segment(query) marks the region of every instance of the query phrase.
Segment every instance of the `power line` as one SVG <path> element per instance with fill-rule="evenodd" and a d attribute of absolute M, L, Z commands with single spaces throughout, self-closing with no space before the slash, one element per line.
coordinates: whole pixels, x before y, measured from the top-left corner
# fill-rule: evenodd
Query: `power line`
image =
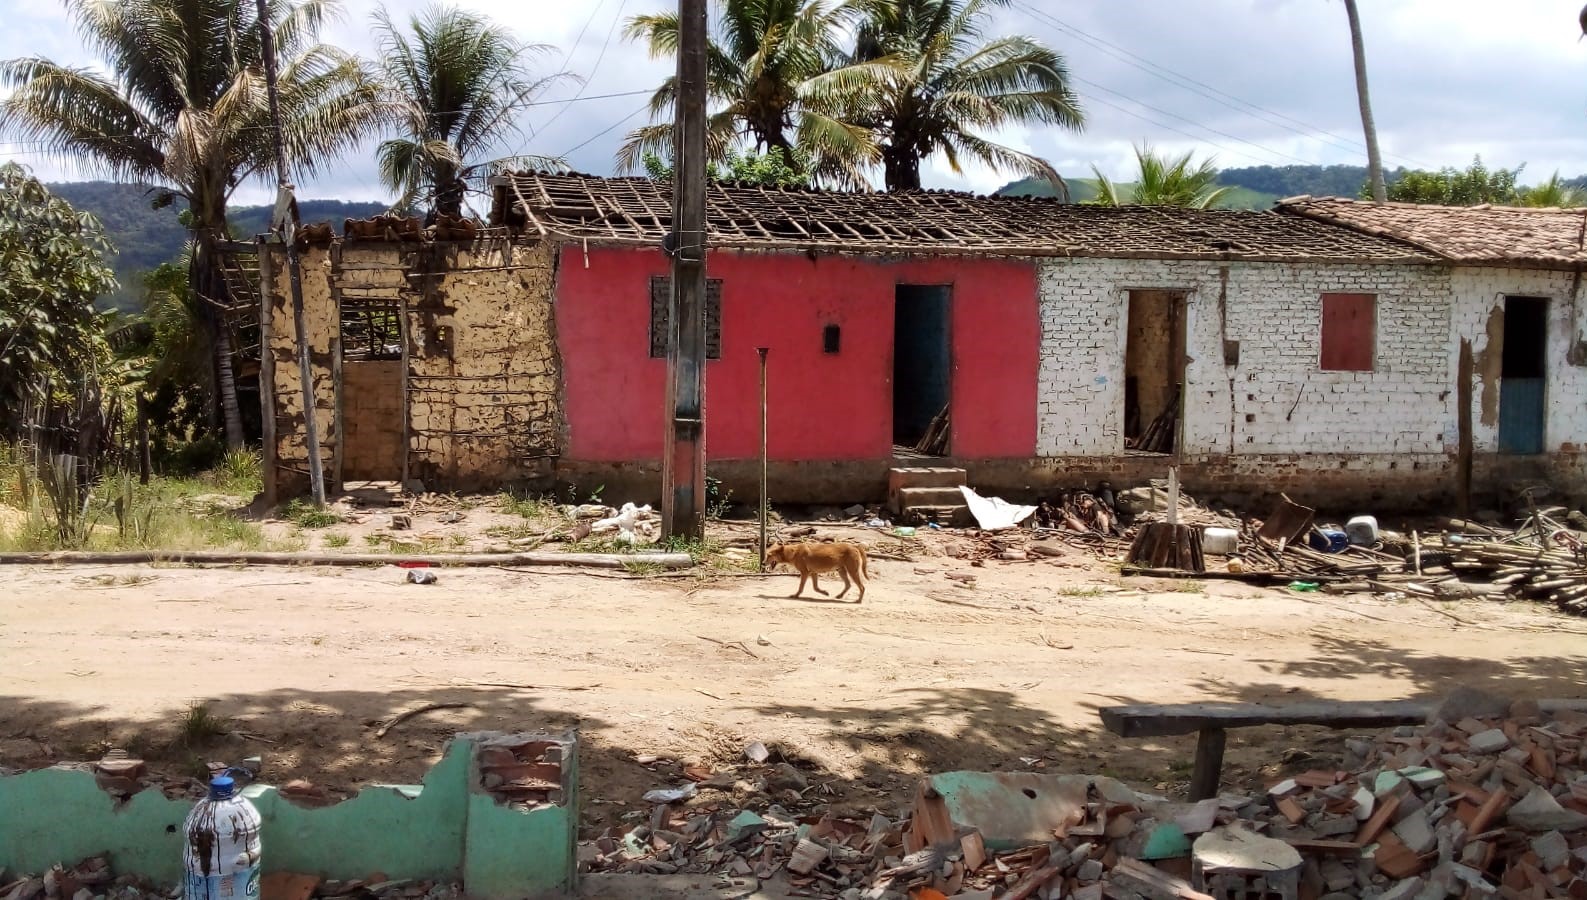
<path fill-rule="evenodd" d="M 1169 68 L 1100 37 L 1091 34 L 1021 0 L 1015 0 L 1016 5 L 1030 15 L 1078 39 L 1094 49 L 1162 80 L 1233 110 L 1308 138 L 1318 139 L 1336 148 L 1356 153 L 1364 152 L 1364 143 L 1344 137 L 1283 113 L 1243 99 L 1190 76 Z M 1425 164 L 1399 154 L 1384 154 L 1424 168 Z"/>
<path fill-rule="evenodd" d="M 573 99 L 578 100 L 582 95 L 584 90 L 594 79 L 603 61 L 611 42 L 612 37 L 626 7 L 627 0 L 621 0 L 612 21 L 597 57 L 589 74 L 581 85 Z M 565 106 L 543 125 L 540 130 L 544 131 L 557 121 L 566 111 L 569 107 Z M 571 58 L 572 49 L 568 53 Z"/>
<path fill-rule="evenodd" d="M 551 100 L 541 100 L 524 103 L 524 107 L 535 107 L 629 97 L 653 94 L 653 89 L 639 89 Z M 0 141 L 0 146 L 25 146 L 46 148 L 46 152 L 52 152 L 57 143 L 47 137 L 9 141 Z M 245 126 L 236 130 L 239 133 L 271 130 L 269 126 Z M 123 140 L 122 136 L 106 135 L 97 139 L 108 142 Z M 467 112 L 467 110 L 451 110 L 433 113 L 437 115 L 458 114 Z"/>
<path fill-rule="evenodd" d="M 559 155 L 561 158 L 565 158 L 614 130 L 644 112 L 650 107 L 648 102 L 626 116 L 582 142 Z"/>
<path fill-rule="evenodd" d="M 1289 159 L 1304 165 L 1316 165 L 1312 161 L 1278 151 L 1203 124 L 1184 116 L 1152 106 L 1123 93 L 1089 80 L 1075 76 L 1070 76 L 1076 81 L 1091 87 L 1122 98 L 1161 115 L 1182 121 L 1216 135 L 1256 148 L 1271 156 Z"/>
<path fill-rule="evenodd" d="M 1163 129 L 1174 132 L 1196 141 L 1209 144 L 1219 150 L 1237 155 L 1261 164 L 1270 164 L 1270 160 L 1236 148 L 1230 148 L 1214 142 L 1208 141 L 1203 137 L 1141 114 L 1126 107 L 1100 97 L 1092 97 L 1091 100 L 1099 103 Z"/>

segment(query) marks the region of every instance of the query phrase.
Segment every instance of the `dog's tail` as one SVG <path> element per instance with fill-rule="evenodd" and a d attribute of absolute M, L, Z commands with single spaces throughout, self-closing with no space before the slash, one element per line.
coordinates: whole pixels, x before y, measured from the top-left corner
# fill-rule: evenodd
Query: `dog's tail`
<path fill-rule="evenodd" d="M 869 556 L 867 551 L 862 545 L 859 547 L 862 563 L 862 571 L 867 581 L 872 577 L 869 568 Z"/>

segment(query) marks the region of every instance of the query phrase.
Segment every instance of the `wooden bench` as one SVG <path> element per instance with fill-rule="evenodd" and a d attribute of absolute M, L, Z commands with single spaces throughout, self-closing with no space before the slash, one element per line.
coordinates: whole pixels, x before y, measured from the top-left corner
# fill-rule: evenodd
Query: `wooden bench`
<path fill-rule="evenodd" d="M 1100 715 L 1108 731 L 1125 738 L 1199 734 L 1189 792 L 1192 801 L 1217 797 L 1227 729 L 1265 725 L 1319 725 L 1334 728 L 1381 728 L 1425 723 L 1437 704 L 1424 701 L 1322 701 L 1280 706 L 1239 703 L 1199 703 L 1172 705 L 1131 705 L 1100 708 Z M 1542 710 L 1587 709 L 1587 702 L 1576 700 L 1543 700 L 1538 702 Z"/>

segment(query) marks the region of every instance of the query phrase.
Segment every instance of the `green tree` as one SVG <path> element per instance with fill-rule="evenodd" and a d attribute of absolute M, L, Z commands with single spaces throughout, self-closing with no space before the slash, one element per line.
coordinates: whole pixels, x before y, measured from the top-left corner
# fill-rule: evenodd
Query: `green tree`
<path fill-rule="evenodd" d="M 781 154 L 771 152 L 759 154 L 742 152 L 731 147 L 721 163 L 708 163 L 706 176 L 713 181 L 726 183 L 772 187 L 810 187 L 810 164 L 808 155 L 798 148 L 792 150 L 793 164 L 789 164 Z M 648 177 L 661 181 L 670 181 L 674 175 L 671 165 L 656 154 L 648 153 L 643 156 L 643 167 Z"/>
<path fill-rule="evenodd" d="M 1231 188 L 1217 186 L 1219 172 L 1210 158 L 1195 165 L 1191 150 L 1177 157 L 1155 154 L 1148 143 L 1134 148 L 1139 171 L 1133 194 L 1126 199 L 1115 185 L 1093 166 L 1098 185 L 1098 197 L 1093 201 L 1096 205 L 1109 206 L 1138 205 L 1206 209 L 1213 207 Z"/>
<path fill-rule="evenodd" d="M 707 96 L 714 110 L 708 115 L 707 154 L 710 161 L 723 162 L 739 138 L 746 138 L 757 152 L 777 153 L 789 167 L 797 165 L 795 147 L 803 149 L 816 175 L 836 183 L 863 184 L 863 167 L 879 159 L 877 147 L 867 130 L 832 115 L 829 104 L 812 103 L 807 96 L 810 80 L 822 75 L 828 84 L 848 84 L 888 65 L 871 62 L 842 66 L 840 38 L 856 16 L 853 6 L 821 0 L 722 0 L 714 5 L 707 55 Z M 626 24 L 625 37 L 645 41 L 653 58 L 676 57 L 680 25 L 674 12 L 635 16 Z M 672 152 L 673 130 L 669 120 L 631 131 L 617 156 L 619 170 L 637 171 L 647 153 L 667 158 Z M 653 94 L 650 105 L 652 119 L 670 119 L 677 92 L 676 77 L 669 77 Z"/>
<path fill-rule="evenodd" d="M 1400 202 L 1454 206 L 1467 206 L 1487 203 L 1501 205 L 1513 204 L 1518 200 L 1517 181 L 1523 168 L 1489 170 L 1478 155 L 1469 167 L 1463 170 L 1447 167 L 1435 172 L 1411 169 L 1387 186 L 1388 200 Z M 1363 187 L 1361 197 L 1370 199 L 1369 188 Z"/>
<path fill-rule="evenodd" d="M 866 0 L 866 17 L 858 35 L 853 60 L 869 65 L 814 77 L 804 91 L 817 105 L 842 110 L 843 117 L 871 129 L 880 148 L 887 190 L 919 190 L 921 162 L 940 153 L 954 172 L 962 172 L 961 160 L 971 158 L 994 168 L 1045 178 L 1062 188 L 1062 181 L 1055 169 L 1043 159 L 995 142 L 977 132 L 1014 125 L 1049 126 L 1079 131 L 1085 121 L 1063 57 L 1032 37 L 1013 35 L 986 39 L 992 9 L 1008 5 L 1011 0 Z"/>
<path fill-rule="evenodd" d="M 400 194 L 395 206 L 406 210 L 417 204 L 433 214 L 461 216 L 469 179 L 482 171 L 477 156 L 500 143 L 506 135 L 520 133 L 513 120 L 540 92 L 566 75 L 532 77 L 526 64 L 529 58 L 550 49 L 545 45 L 522 43 L 504 27 L 476 14 L 434 3 L 410 17 L 404 32 L 382 8 L 374 16 L 380 82 L 400 134 L 379 144 L 377 159 L 383 184 Z M 552 161 L 529 156 L 529 164 L 538 166 Z"/>
<path fill-rule="evenodd" d="M 65 0 L 83 43 L 100 57 L 109 76 L 36 57 L 0 61 L 0 84 L 11 92 L 0 104 L 0 132 L 22 140 L 43 141 L 55 154 L 112 179 L 164 187 L 163 203 L 176 196 L 187 200 L 198 240 L 189 282 L 201 297 L 225 300 L 214 243 L 227 235 L 226 207 L 233 190 L 253 176 L 274 178 L 272 136 L 264 82 L 255 0 Z M 316 42 L 317 31 L 335 7 L 334 0 L 271 0 L 269 6 L 280 62 L 281 110 L 288 157 L 300 176 L 316 172 L 354 144 L 376 123 L 380 108 L 361 64 L 350 55 Z M 205 320 L 213 342 L 228 444 L 241 445 L 244 436 L 230 373 L 232 349 L 217 312 L 207 308 Z"/>
<path fill-rule="evenodd" d="M 1518 205 L 1537 208 L 1574 208 L 1587 204 L 1587 199 L 1581 190 L 1571 185 L 1561 178 L 1559 172 L 1555 171 L 1548 180 L 1536 186 L 1520 189 L 1517 200 Z"/>
<path fill-rule="evenodd" d="M 12 438 L 23 422 L 22 407 L 28 400 L 41 401 L 44 382 L 50 381 L 59 387 L 76 385 L 95 372 L 106 359 L 107 349 L 95 299 L 115 289 L 116 282 L 106 258 L 112 251 L 96 218 L 72 208 L 16 163 L 0 164 L 0 431 Z"/>

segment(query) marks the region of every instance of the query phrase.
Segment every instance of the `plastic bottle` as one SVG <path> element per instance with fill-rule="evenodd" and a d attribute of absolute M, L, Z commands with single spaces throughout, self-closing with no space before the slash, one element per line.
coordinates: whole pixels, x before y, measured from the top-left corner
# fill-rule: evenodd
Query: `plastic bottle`
<path fill-rule="evenodd" d="M 252 804 L 238 793 L 236 784 L 228 772 L 212 778 L 208 797 L 196 803 L 183 825 L 185 837 L 183 855 L 185 875 L 183 895 L 186 900 L 260 900 L 261 817 Z"/>

